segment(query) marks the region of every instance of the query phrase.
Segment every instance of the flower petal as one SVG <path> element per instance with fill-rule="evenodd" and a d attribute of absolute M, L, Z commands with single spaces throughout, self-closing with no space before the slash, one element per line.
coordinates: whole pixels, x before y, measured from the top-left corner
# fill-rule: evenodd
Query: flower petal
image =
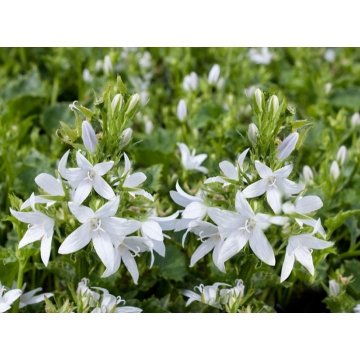
<path fill-rule="evenodd" d="M 193 267 L 196 262 L 202 258 L 207 254 L 213 249 L 215 245 L 211 239 L 204 241 L 196 250 L 193 254 L 191 258 L 190 267 Z"/>
<path fill-rule="evenodd" d="M 51 251 L 52 235 L 50 237 L 46 236 L 43 237 L 41 243 L 41 258 L 45 266 L 47 267 L 49 260 Z"/>
<path fill-rule="evenodd" d="M 208 214 L 211 219 L 218 225 L 224 228 L 234 229 L 239 227 L 244 226 L 246 219 L 247 218 L 241 215 L 241 214 L 226 210 L 219 210 L 221 209 L 210 207 L 212 208 L 208 208 Z"/>
<path fill-rule="evenodd" d="M 298 261 L 309 271 L 311 275 L 314 275 L 314 267 L 312 258 L 311 253 L 308 248 L 302 247 L 298 247 L 294 252 L 295 257 L 297 261 Z"/>
<path fill-rule="evenodd" d="M 301 234 L 303 235 L 298 235 L 296 236 L 301 245 L 312 249 L 325 249 L 330 247 L 334 245 L 334 243 L 333 242 L 325 241 L 318 239 L 314 237 L 309 234 Z"/>
<path fill-rule="evenodd" d="M 96 173 L 94 180 L 94 185 L 93 183 L 94 189 L 98 194 L 104 198 L 109 200 L 115 197 L 115 194 L 111 187 L 102 177 L 97 174 Z"/>
<path fill-rule="evenodd" d="M 95 217 L 93 210 L 88 207 L 80 205 L 77 203 L 73 202 L 69 202 L 68 205 L 72 213 L 77 219 L 79 222 L 84 223 L 85 223 L 90 219 Z"/>
<path fill-rule="evenodd" d="M 289 176 L 293 169 L 293 164 L 290 164 L 278 170 L 276 170 L 273 174 L 273 176 L 284 178 L 287 178 Z"/>
<path fill-rule="evenodd" d="M 79 205 L 86 199 L 90 192 L 92 188 L 92 183 L 86 179 L 83 179 L 79 184 L 75 192 L 73 201 L 79 204 Z"/>
<path fill-rule="evenodd" d="M 15 290 L 10 290 L 5 293 L 2 298 L 2 301 L 9 305 L 10 305 L 14 302 L 21 296 L 22 292 L 22 290 L 18 289 L 13 289 Z"/>
<path fill-rule="evenodd" d="M 124 170 L 124 174 L 126 174 L 130 171 L 131 167 L 131 163 L 126 153 L 124 153 L 124 163 L 125 161 Z"/>
<path fill-rule="evenodd" d="M 243 163 L 245 158 L 247 154 L 250 149 L 249 147 L 248 149 L 247 149 L 240 154 L 238 159 L 238 163 L 241 170 L 242 172 L 243 170 Z"/>
<path fill-rule="evenodd" d="M 226 272 L 224 263 L 225 262 L 220 260 L 220 255 L 222 247 L 224 243 L 225 242 L 221 240 L 216 242 L 212 255 L 212 258 L 215 265 L 220 271 L 224 273 Z"/>
<path fill-rule="evenodd" d="M 35 241 L 41 240 L 41 239 L 45 234 L 45 232 L 42 226 L 38 225 L 33 225 L 27 230 L 24 236 L 19 243 L 19 248 L 21 248 Z"/>
<path fill-rule="evenodd" d="M 109 170 L 113 167 L 114 163 L 113 161 L 108 161 L 110 162 L 103 162 L 95 165 L 94 168 L 94 172 L 95 170 L 97 174 L 101 176 L 105 175 Z"/>
<path fill-rule="evenodd" d="M 95 132 L 93 128 L 88 121 L 86 121 L 86 120 L 82 122 L 82 138 L 85 146 L 88 151 L 95 152 L 96 150 L 96 145 L 98 144 L 98 140 L 96 136 Z"/>
<path fill-rule="evenodd" d="M 46 192 L 51 195 L 56 196 L 56 195 L 63 196 L 65 195 L 62 185 L 56 178 L 50 175 L 45 173 L 40 173 L 35 179 L 36 184 Z"/>
<path fill-rule="evenodd" d="M 131 253 L 126 248 L 122 253 L 122 258 L 125 265 L 132 277 L 135 284 L 137 284 L 138 283 L 139 273 L 135 260 Z"/>
<path fill-rule="evenodd" d="M 138 230 L 141 226 L 141 222 L 134 220 L 128 220 L 120 218 L 114 217 L 105 217 L 101 219 L 102 223 L 101 225 L 109 234 L 120 235 L 128 235 Z"/>
<path fill-rule="evenodd" d="M 239 180 L 238 173 L 238 172 L 235 166 L 228 161 L 222 161 L 219 165 L 220 168 L 223 172 L 227 178 L 238 181 Z"/>
<path fill-rule="evenodd" d="M 267 179 L 262 179 L 246 187 L 242 192 L 245 198 L 252 198 L 260 196 L 263 194 L 264 194 L 267 189 L 267 183 L 268 183 Z"/>
<path fill-rule="evenodd" d="M 246 244 L 248 239 L 244 236 L 244 232 L 242 230 L 236 229 L 236 230 L 232 232 L 228 238 L 224 242 L 220 251 L 218 262 L 223 263 L 227 261 L 232 257 L 238 253 Z"/>
<path fill-rule="evenodd" d="M 67 237 L 64 241 L 60 247 L 58 252 L 61 254 L 67 254 L 75 252 L 81 249 L 86 246 L 90 242 L 92 233 L 90 235 L 91 230 L 90 225 L 89 223 L 85 223 L 78 228 Z"/>
<path fill-rule="evenodd" d="M 241 191 L 237 191 L 236 197 L 235 200 L 235 207 L 237 211 L 238 212 L 242 215 L 247 218 L 253 218 L 255 215 L 250 205 L 245 198 L 242 192 Z"/>
<path fill-rule="evenodd" d="M 286 159 L 291 153 L 295 148 L 297 142 L 299 138 L 299 133 L 297 132 L 293 132 L 295 133 L 292 133 L 284 139 L 284 141 L 278 146 L 277 151 L 277 158 L 280 159 Z"/>
<path fill-rule="evenodd" d="M 252 250 L 258 258 L 267 264 L 273 266 L 275 265 L 275 258 L 273 250 L 268 240 L 262 230 L 258 226 L 254 226 L 252 234 L 249 235 L 249 244 Z"/>
<path fill-rule="evenodd" d="M 88 170 L 93 170 L 93 167 L 91 163 L 82 155 L 80 151 L 77 151 L 76 153 L 76 157 L 77 163 L 79 167 L 80 168 Z"/>
<path fill-rule="evenodd" d="M 267 201 L 270 206 L 274 212 L 276 214 L 280 213 L 281 209 L 281 194 L 279 190 L 277 188 L 273 187 L 269 187 L 267 191 Z"/>
<path fill-rule="evenodd" d="M 202 218 L 206 215 L 207 209 L 207 207 L 202 203 L 197 202 L 193 202 L 186 206 L 186 207 L 182 215 L 183 218 L 192 219 L 198 219 Z"/>
<path fill-rule="evenodd" d="M 117 196 L 116 197 L 109 201 L 96 211 L 94 215 L 98 218 L 109 217 L 111 217 L 115 215 L 118 209 L 120 201 L 120 198 L 121 197 Z"/>
<path fill-rule="evenodd" d="M 266 165 L 257 160 L 255 162 L 256 171 L 257 169 L 259 176 L 263 179 L 267 178 L 268 177 L 273 175 L 273 173 L 271 169 Z"/>
<path fill-rule="evenodd" d="M 190 151 L 187 145 L 182 143 L 177 143 L 178 146 L 181 154 L 181 160 L 185 168 L 187 168 L 187 166 L 190 160 L 191 154 L 190 156 Z"/>
<path fill-rule="evenodd" d="M 307 214 L 311 212 L 315 211 L 319 209 L 323 206 L 323 202 L 321 200 L 318 196 L 304 196 L 306 197 L 299 198 L 295 203 L 295 211 L 300 214 Z"/>
<path fill-rule="evenodd" d="M 32 224 L 38 224 L 44 221 L 44 217 L 48 217 L 45 215 L 40 213 L 30 212 L 20 212 L 13 210 L 10 207 L 10 211 L 11 213 L 14 217 L 22 222 Z"/>
<path fill-rule="evenodd" d="M 94 235 L 92 239 L 94 247 L 99 257 L 103 263 L 106 267 L 106 268 L 113 269 L 113 268 L 115 264 L 115 251 L 112 243 L 109 236 L 106 232 L 102 231 L 98 231 L 95 236 Z"/>
<path fill-rule="evenodd" d="M 293 254 L 291 255 L 290 256 L 286 250 L 284 260 L 281 273 L 281 277 L 280 282 L 282 282 L 286 280 L 289 276 L 293 268 L 295 257 Z"/>

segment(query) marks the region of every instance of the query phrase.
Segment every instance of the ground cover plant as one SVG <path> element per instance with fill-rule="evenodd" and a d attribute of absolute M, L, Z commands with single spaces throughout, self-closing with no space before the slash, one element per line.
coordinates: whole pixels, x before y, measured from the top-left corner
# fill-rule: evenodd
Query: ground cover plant
<path fill-rule="evenodd" d="M 360 312 L 359 172 L 360 136 L 360 50 L 353 48 L 1 48 L 0 53 L 0 217 L 0 312 Z"/>

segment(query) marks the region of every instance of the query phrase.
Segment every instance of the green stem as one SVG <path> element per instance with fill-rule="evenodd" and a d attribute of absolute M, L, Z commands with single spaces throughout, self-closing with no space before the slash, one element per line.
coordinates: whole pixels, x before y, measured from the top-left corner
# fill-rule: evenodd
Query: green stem
<path fill-rule="evenodd" d="M 23 278 L 26 262 L 27 261 L 23 262 L 20 260 L 19 259 L 19 264 L 17 282 L 17 287 L 18 289 L 22 289 L 23 283 Z M 15 313 L 17 313 L 19 308 L 20 300 L 20 298 L 16 300 L 12 308 L 12 312 Z"/>

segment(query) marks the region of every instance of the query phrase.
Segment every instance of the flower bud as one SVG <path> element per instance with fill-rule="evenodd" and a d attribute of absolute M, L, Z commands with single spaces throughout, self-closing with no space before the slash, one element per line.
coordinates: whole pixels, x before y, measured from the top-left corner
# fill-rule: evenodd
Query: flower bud
<path fill-rule="evenodd" d="M 92 77 L 90 72 L 86 67 L 83 71 L 83 80 L 84 82 L 88 82 L 92 81 Z"/>
<path fill-rule="evenodd" d="M 217 64 L 215 64 L 211 69 L 208 75 L 208 83 L 212 85 L 216 84 L 220 75 L 220 66 Z"/>
<path fill-rule="evenodd" d="M 197 90 L 196 89 L 198 85 L 198 76 L 195 72 L 191 72 L 191 74 L 186 76 L 185 77 L 183 83 L 183 87 L 185 91 L 193 90 Z"/>
<path fill-rule="evenodd" d="M 135 112 L 138 105 L 140 101 L 140 97 L 139 94 L 135 93 L 135 94 L 131 96 L 127 103 L 128 104 L 127 109 L 125 113 L 125 114 L 127 117 L 131 117 Z"/>
<path fill-rule="evenodd" d="M 335 180 L 339 177 L 340 173 L 340 171 L 337 161 L 333 161 L 331 166 L 330 171 L 331 174 Z"/>
<path fill-rule="evenodd" d="M 337 281 L 333 279 L 329 281 L 329 290 L 331 295 L 333 296 L 337 296 L 340 291 L 340 286 L 337 282 Z"/>
<path fill-rule="evenodd" d="M 279 108 L 279 101 L 277 96 L 276 95 L 272 95 L 268 103 L 268 111 L 271 118 L 273 118 L 277 112 Z"/>
<path fill-rule="evenodd" d="M 126 128 L 122 133 L 119 138 L 119 149 L 121 150 L 125 148 L 130 142 L 132 138 L 132 134 L 133 132 L 131 128 Z"/>
<path fill-rule="evenodd" d="M 328 82 L 329 83 L 326 83 L 324 88 L 325 92 L 325 94 L 329 94 L 332 88 L 332 84 Z"/>
<path fill-rule="evenodd" d="M 248 138 L 251 143 L 253 146 L 254 147 L 256 146 L 257 142 L 258 133 L 258 129 L 256 125 L 252 123 L 252 124 L 249 125 L 248 132 Z"/>
<path fill-rule="evenodd" d="M 259 88 L 254 91 L 254 101 L 255 109 L 256 113 L 260 113 L 263 111 L 264 97 L 263 93 Z"/>
<path fill-rule="evenodd" d="M 116 94 L 113 99 L 111 103 L 112 116 L 113 114 L 114 118 L 121 109 L 123 104 L 123 98 L 121 94 Z"/>
<path fill-rule="evenodd" d="M 280 159 L 286 159 L 291 153 L 294 150 L 299 137 L 299 133 L 298 132 L 294 132 L 284 139 L 284 141 L 278 146 L 277 151 L 277 158 Z"/>
<path fill-rule="evenodd" d="M 104 59 L 103 68 L 105 75 L 109 75 L 113 72 L 113 68 L 111 60 L 109 56 L 110 55 L 106 55 Z"/>
<path fill-rule="evenodd" d="M 86 121 L 86 120 L 82 122 L 82 138 L 85 146 L 88 151 L 95 152 L 96 150 L 96 145 L 98 144 L 98 140 L 96 136 L 95 132 L 93 128 L 88 121 Z"/>
<path fill-rule="evenodd" d="M 340 147 L 337 154 L 337 158 L 336 158 L 338 162 L 342 165 L 343 165 L 346 159 L 347 154 L 347 150 L 345 146 L 344 145 Z"/>
<path fill-rule="evenodd" d="M 351 124 L 353 128 L 359 126 L 360 124 L 360 114 L 358 113 L 354 113 L 352 116 L 351 120 Z"/>
<path fill-rule="evenodd" d="M 313 179 L 314 177 L 313 173 L 311 169 L 308 165 L 305 165 L 303 168 L 303 175 L 306 183 L 310 183 Z"/>
<path fill-rule="evenodd" d="M 180 121 L 183 121 L 184 119 L 187 115 L 187 107 L 185 101 L 182 99 L 181 99 L 178 104 L 177 109 L 177 116 Z"/>

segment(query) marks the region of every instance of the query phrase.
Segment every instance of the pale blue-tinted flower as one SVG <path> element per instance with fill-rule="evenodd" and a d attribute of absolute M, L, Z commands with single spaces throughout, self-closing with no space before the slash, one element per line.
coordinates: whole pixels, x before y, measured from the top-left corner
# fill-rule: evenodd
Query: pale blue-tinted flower
<path fill-rule="evenodd" d="M 177 116 L 180 121 L 183 121 L 187 115 L 187 109 L 186 102 L 182 99 L 181 99 L 178 104 L 177 109 Z"/>
<path fill-rule="evenodd" d="M 277 151 L 277 155 L 276 155 L 278 159 L 286 159 L 292 152 L 295 148 L 297 142 L 299 138 L 299 134 L 298 132 L 294 132 L 284 139 L 284 141 L 278 146 Z"/>
<path fill-rule="evenodd" d="M 249 54 L 251 61 L 257 64 L 262 64 L 266 65 L 270 64 L 272 58 L 272 54 L 267 47 L 262 47 L 260 51 L 257 49 L 253 49 L 255 48 L 250 49 Z"/>
<path fill-rule="evenodd" d="M 93 128 L 88 121 L 87 122 L 86 120 L 82 122 L 82 136 L 83 142 L 87 150 L 91 152 L 95 152 L 96 151 L 96 147 L 98 143 L 98 140 L 96 136 L 95 132 Z"/>
<path fill-rule="evenodd" d="M 210 71 L 208 75 L 208 83 L 212 85 L 215 85 L 218 81 L 220 74 L 220 68 L 219 64 L 214 64 Z"/>
<path fill-rule="evenodd" d="M 190 74 L 185 76 L 183 83 L 183 87 L 185 91 L 196 90 L 196 89 L 198 85 L 198 76 L 195 72 L 191 72 Z"/>
<path fill-rule="evenodd" d="M 334 180 L 338 180 L 337 179 L 340 175 L 340 169 L 338 164 L 337 161 L 334 160 L 331 165 L 330 169 L 330 173 L 334 179 Z"/>

